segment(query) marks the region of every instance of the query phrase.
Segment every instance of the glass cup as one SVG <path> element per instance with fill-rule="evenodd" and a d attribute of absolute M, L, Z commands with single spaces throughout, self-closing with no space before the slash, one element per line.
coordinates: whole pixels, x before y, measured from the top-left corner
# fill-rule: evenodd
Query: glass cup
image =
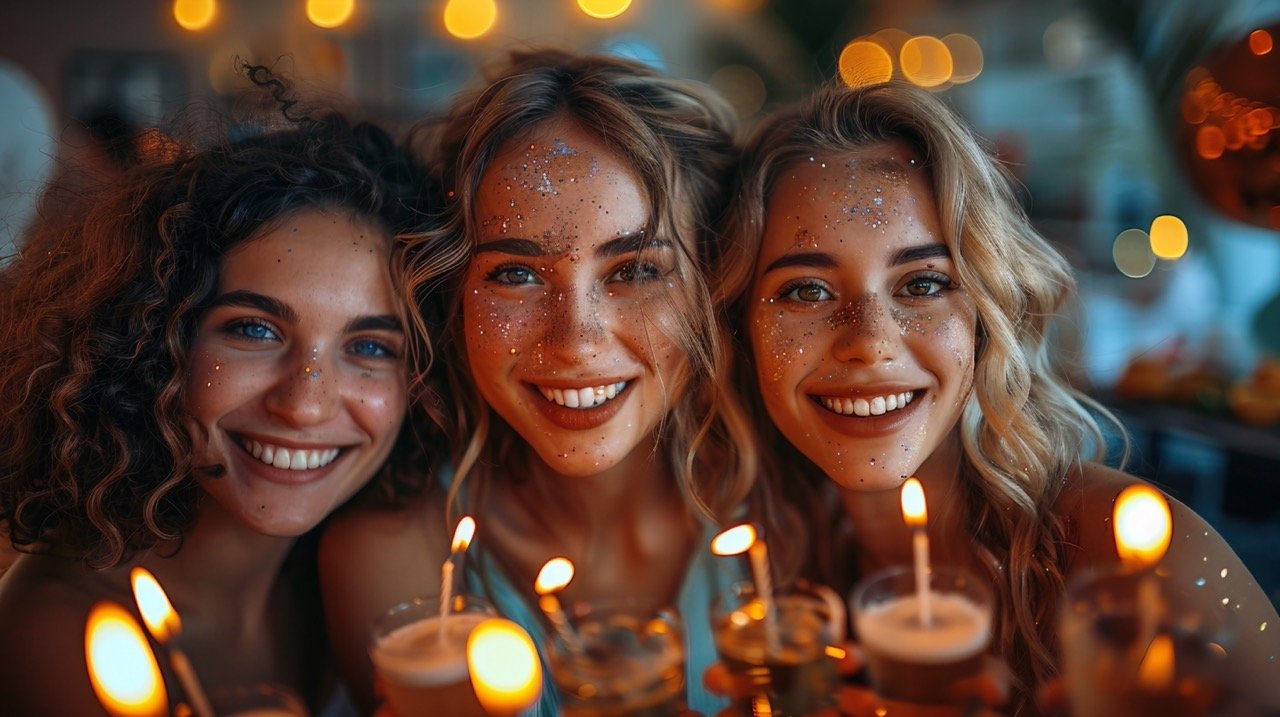
<path fill-rule="evenodd" d="M 949 566 L 933 566 L 928 577 L 929 600 L 931 619 L 929 625 L 923 624 L 914 570 L 911 566 L 895 566 L 874 573 L 859 581 L 849 596 L 858 642 L 866 656 L 868 681 L 879 697 L 886 700 L 933 705 L 958 705 L 965 701 L 954 688 L 959 681 L 980 676 L 984 669 L 984 660 L 992 633 L 993 595 L 991 588 L 966 570 Z"/>
<path fill-rule="evenodd" d="M 566 717 L 609 717 L 627 715 L 646 717 L 673 717 L 679 714 L 684 700 L 684 655 L 682 622 L 671 608 L 647 609 L 625 602 L 580 602 L 571 605 L 567 613 L 568 630 L 554 630 L 549 637 L 548 652 L 549 667 L 561 701 L 562 714 Z"/>
<path fill-rule="evenodd" d="M 282 685 L 264 683 L 259 684 L 217 689 L 209 694 L 209 701 L 214 713 L 223 717 L 309 717 L 309 711 L 301 699 L 290 689 Z"/>
<path fill-rule="evenodd" d="M 1117 569 L 1084 573 L 1070 583 L 1059 615 L 1059 634 L 1062 647 L 1064 677 L 1073 714 L 1101 717 L 1156 714 L 1174 717 L 1229 713 L 1237 707 L 1223 688 L 1222 662 L 1226 655 L 1221 619 L 1198 610 L 1172 610 L 1168 598 L 1176 587 L 1153 571 Z"/>
<path fill-rule="evenodd" d="M 719 659 L 740 684 L 751 684 L 751 694 L 736 696 L 735 707 L 744 714 L 803 715 L 834 704 L 839 681 L 835 660 L 828 655 L 827 647 L 843 640 L 845 613 L 839 597 L 827 587 L 800 583 L 788 590 L 776 592 L 773 597 L 776 622 L 771 629 L 765 618 L 765 608 L 750 582 L 734 584 L 729 594 L 716 600 L 712 607 L 711 621 Z"/>
<path fill-rule="evenodd" d="M 477 625 L 496 613 L 491 605 L 479 598 L 466 595 L 455 595 L 451 603 L 442 638 L 440 631 L 440 604 L 438 599 L 416 598 L 393 607 L 373 624 L 370 647 L 370 658 L 385 690 L 386 697 L 396 717 L 416 717 L 439 714 L 482 717 L 486 714 L 475 695 L 467 667 L 467 638 Z"/>

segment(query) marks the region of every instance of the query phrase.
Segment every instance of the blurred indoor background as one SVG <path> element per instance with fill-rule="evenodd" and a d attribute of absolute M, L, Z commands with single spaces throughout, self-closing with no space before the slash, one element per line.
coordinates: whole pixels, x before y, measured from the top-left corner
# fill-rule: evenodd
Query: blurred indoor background
<path fill-rule="evenodd" d="M 0 7 L 0 257 L 13 254 L 46 180 L 58 171 L 103 180 L 153 149 L 136 134 L 144 127 L 165 128 L 192 107 L 227 108 L 247 83 L 236 70 L 237 57 L 274 67 L 296 80 L 302 94 L 346 101 L 397 129 L 444 107 L 454 92 L 475 82 L 480 67 L 513 46 L 553 46 L 621 54 L 712 85 L 730 99 L 745 126 L 831 77 L 856 84 L 895 74 L 942 92 L 989 141 L 1025 187 L 1026 207 L 1040 229 L 1073 260 L 1083 289 L 1081 302 L 1058 326 L 1058 352 L 1080 385 L 1120 411 L 1136 438 L 1130 469 L 1154 480 L 1207 517 L 1233 544 L 1276 601 L 1280 601 L 1280 460 L 1280 48 L 1280 0 L 954 0 L 165 0 L 6 0 Z"/>

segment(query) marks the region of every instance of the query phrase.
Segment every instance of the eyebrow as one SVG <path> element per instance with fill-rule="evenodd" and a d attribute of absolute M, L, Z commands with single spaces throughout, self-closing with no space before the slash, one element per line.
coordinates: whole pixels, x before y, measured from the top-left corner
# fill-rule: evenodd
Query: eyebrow
<path fill-rule="evenodd" d="M 802 267 L 828 269 L 836 268 L 838 263 L 831 254 L 823 252 L 802 252 L 783 255 L 769 264 L 763 271 L 761 275 L 783 268 L 794 267 Z M 889 266 L 896 266 L 926 259 L 950 257 L 950 249 L 944 244 L 931 244 L 904 248 L 894 253 L 890 258 Z"/>
<path fill-rule="evenodd" d="M 210 304 L 209 309 L 227 306 L 257 309 L 291 324 L 297 323 L 299 319 L 297 312 L 289 305 L 279 300 L 259 293 L 246 290 L 236 290 L 219 296 Z M 372 331 L 385 331 L 403 333 L 403 325 L 398 316 L 388 314 L 364 316 L 352 320 L 345 328 L 345 332 Z"/>
<path fill-rule="evenodd" d="M 656 239 L 648 240 L 642 231 L 634 231 L 610 240 L 599 246 L 595 251 L 596 255 L 605 258 L 616 257 L 646 249 L 663 249 L 672 247 L 672 243 L 666 239 Z M 474 250 L 474 254 L 493 253 L 502 253 L 527 257 L 539 257 L 545 255 L 542 245 L 530 239 L 518 238 L 502 238 L 480 244 Z"/>

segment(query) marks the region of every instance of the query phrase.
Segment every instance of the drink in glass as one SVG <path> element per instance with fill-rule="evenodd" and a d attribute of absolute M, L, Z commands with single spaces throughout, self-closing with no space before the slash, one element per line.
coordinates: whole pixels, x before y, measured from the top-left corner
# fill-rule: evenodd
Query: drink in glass
<path fill-rule="evenodd" d="M 750 583 L 739 583 L 713 606 L 712 619 L 717 652 L 720 660 L 741 684 L 751 684 L 751 694 L 740 696 L 736 701 L 737 709 L 746 714 L 758 714 L 767 711 L 773 715 L 803 715 L 834 704 L 838 678 L 834 659 L 828 655 L 827 647 L 843 638 L 844 610 L 838 597 L 829 588 L 801 584 L 771 596 L 777 622 L 771 627 L 766 620 L 766 608 Z"/>
<path fill-rule="evenodd" d="M 684 656 L 682 623 L 672 609 L 651 610 L 624 603 L 577 603 L 569 607 L 568 630 L 554 632 L 550 639 L 548 659 L 552 676 L 561 700 L 562 714 L 566 717 L 610 717 L 628 715 L 643 717 L 675 717 L 684 701 Z"/>
<path fill-rule="evenodd" d="M 1226 655 L 1226 639 L 1216 618 L 1197 610 L 1172 610 L 1165 598 L 1175 587 L 1152 570 L 1116 570 L 1089 572 L 1072 581 L 1060 611 L 1059 631 L 1064 659 L 1063 670 L 1073 714 L 1104 716 L 1157 714 L 1177 717 L 1235 713 L 1237 707 L 1223 688 L 1222 660 Z"/>
<path fill-rule="evenodd" d="M 482 717 L 486 714 L 476 697 L 469 676 L 467 664 L 467 640 L 473 628 L 494 614 L 492 607 L 475 597 L 459 595 L 452 599 L 442 638 L 440 634 L 440 605 L 437 599 L 417 598 L 397 605 L 375 622 L 370 649 L 371 660 L 384 688 L 387 699 L 396 717 L 415 717 L 437 714 Z"/>
<path fill-rule="evenodd" d="M 851 594 L 850 601 L 857 638 L 866 656 L 869 681 L 878 696 L 886 700 L 935 705 L 957 704 L 962 700 L 954 688 L 957 682 L 981 675 L 991 634 L 993 600 L 991 590 L 967 571 L 947 566 L 934 566 L 927 577 L 931 618 L 928 625 L 924 624 L 913 569 L 908 566 L 898 566 L 874 573 L 860 581 Z"/>

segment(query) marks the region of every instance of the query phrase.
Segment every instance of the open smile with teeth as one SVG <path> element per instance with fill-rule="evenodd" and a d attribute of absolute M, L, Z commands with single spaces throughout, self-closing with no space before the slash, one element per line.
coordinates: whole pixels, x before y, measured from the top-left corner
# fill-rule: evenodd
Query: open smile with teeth
<path fill-rule="evenodd" d="M 292 470 L 305 470 L 314 469 L 328 465 L 340 454 L 340 448 L 314 449 L 293 449 L 266 444 L 250 439 L 242 439 L 242 444 L 246 451 L 262 462 L 277 468 Z"/>
<path fill-rule="evenodd" d="M 627 381 L 621 381 L 616 383 L 589 387 L 561 389 L 534 385 L 547 400 L 568 408 L 587 409 L 599 406 L 621 394 L 627 385 Z"/>
<path fill-rule="evenodd" d="M 818 397 L 822 406 L 835 413 L 843 415 L 852 415 L 861 417 L 878 416 L 906 407 L 914 398 L 914 392 L 905 392 L 869 398 L 825 397 Z"/>

